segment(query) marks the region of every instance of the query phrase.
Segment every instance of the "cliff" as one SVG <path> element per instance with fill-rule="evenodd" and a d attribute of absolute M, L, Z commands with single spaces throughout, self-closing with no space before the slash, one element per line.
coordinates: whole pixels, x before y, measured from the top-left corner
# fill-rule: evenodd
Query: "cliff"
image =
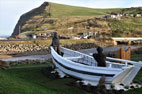
<path fill-rule="evenodd" d="M 45 9 L 49 4 L 48 2 L 44 2 L 41 6 L 30 11 L 22 15 L 19 19 L 18 23 L 17 23 L 11 36 L 14 37 L 19 34 L 19 27 L 22 27 L 26 22 L 27 21 L 34 16 L 37 15 L 44 13 Z"/>

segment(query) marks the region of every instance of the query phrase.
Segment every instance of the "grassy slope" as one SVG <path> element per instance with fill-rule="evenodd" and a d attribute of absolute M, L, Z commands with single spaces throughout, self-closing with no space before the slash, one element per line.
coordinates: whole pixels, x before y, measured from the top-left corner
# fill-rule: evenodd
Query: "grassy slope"
<path fill-rule="evenodd" d="M 116 20 L 118 21 L 114 20 L 111 20 L 109 21 L 112 29 L 113 30 L 119 29 L 123 31 L 129 31 L 133 30 L 131 31 L 137 30 L 138 31 L 142 30 L 142 18 L 127 18 L 129 19 Z"/>
<path fill-rule="evenodd" d="M 57 17 L 72 16 L 103 16 L 107 14 L 108 13 L 115 11 L 119 11 L 121 9 L 95 9 L 91 8 L 79 7 L 72 6 L 59 4 L 51 3 L 51 14 L 53 17 Z M 48 11 L 48 7 L 47 10 L 45 11 Z"/>
<path fill-rule="evenodd" d="M 122 11 L 125 13 L 132 14 L 142 14 L 142 9 L 137 9 L 139 8 L 135 9 L 137 8 L 134 8 L 130 9 L 123 9 L 126 11 Z"/>
<path fill-rule="evenodd" d="M 136 36 L 141 37 L 142 35 L 142 30 L 141 32 L 142 28 L 142 18 L 126 18 L 128 19 L 116 20 L 108 20 L 109 25 L 112 30 L 119 30 L 123 32 L 117 32 L 119 33 L 114 35 L 118 37 L 123 36 L 123 34 L 125 34 L 124 37 L 127 36 L 127 37 L 130 36 L 131 38 L 131 36 L 135 37 L 133 36 L 138 37 Z"/>

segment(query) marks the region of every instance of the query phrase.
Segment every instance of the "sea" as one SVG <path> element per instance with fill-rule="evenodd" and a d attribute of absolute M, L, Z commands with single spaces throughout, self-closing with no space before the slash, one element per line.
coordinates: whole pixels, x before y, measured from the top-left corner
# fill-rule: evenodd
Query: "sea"
<path fill-rule="evenodd" d="M 0 38 L 5 38 L 9 37 L 9 35 L 0 35 Z"/>

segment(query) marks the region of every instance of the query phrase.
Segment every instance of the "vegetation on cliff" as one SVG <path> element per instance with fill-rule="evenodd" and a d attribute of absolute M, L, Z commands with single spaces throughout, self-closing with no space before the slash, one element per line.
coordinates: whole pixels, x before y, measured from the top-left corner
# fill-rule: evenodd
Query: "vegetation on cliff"
<path fill-rule="evenodd" d="M 66 5 L 52 3 L 44 2 L 41 6 L 28 12 L 21 16 L 16 26 L 12 35 L 13 37 L 19 34 L 19 30 L 21 34 L 22 33 L 25 32 L 29 32 L 29 31 L 34 33 L 39 32 L 57 32 L 61 35 L 68 36 L 75 36 L 83 32 L 92 31 L 100 31 L 100 32 L 103 37 L 105 36 L 110 37 L 110 36 L 119 37 L 125 37 L 123 36 L 132 37 L 141 37 L 142 35 L 141 26 L 142 28 L 142 17 L 138 18 L 134 18 L 130 17 L 119 20 L 117 19 L 102 19 L 103 16 L 108 15 L 109 15 L 114 12 L 117 13 L 132 13 L 136 14 L 137 13 L 141 13 L 141 8 L 136 8 L 116 9 L 95 9 L 91 8 L 77 7 Z M 86 29 L 86 26 L 88 26 L 90 27 Z"/>
<path fill-rule="evenodd" d="M 56 29 L 56 27 L 60 27 L 60 25 L 55 25 L 58 24 L 60 24 L 60 22 L 68 22 L 62 25 L 64 25 L 64 26 L 71 22 L 68 20 L 71 20 L 75 17 L 76 20 L 73 19 L 73 21 L 78 23 L 78 20 L 81 21 L 85 19 L 88 19 L 90 19 L 91 16 L 95 17 L 99 17 L 102 16 L 107 15 L 107 14 L 120 9 L 94 9 L 90 8 L 78 7 L 71 6 L 58 4 L 52 3 L 44 2 L 41 6 L 26 13 L 21 16 L 16 26 L 15 27 L 14 31 L 12 35 L 13 36 L 15 36 L 19 34 L 19 30 L 20 28 L 20 33 L 28 31 L 41 31 L 46 29 L 47 28 L 52 29 Z M 56 22 L 57 20 L 57 23 L 56 24 L 53 22 Z M 87 18 L 86 17 L 86 16 L 90 16 Z"/>

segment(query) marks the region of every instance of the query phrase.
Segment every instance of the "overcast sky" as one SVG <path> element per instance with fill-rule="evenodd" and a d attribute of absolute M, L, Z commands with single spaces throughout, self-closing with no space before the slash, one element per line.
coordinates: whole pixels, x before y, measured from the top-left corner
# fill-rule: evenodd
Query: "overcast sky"
<path fill-rule="evenodd" d="M 11 35 L 11 33 L 12 33 L 15 26 L 19 18 L 22 14 L 27 12 L 31 10 L 36 7 L 40 6 L 44 1 L 54 2 L 55 3 L 66 4 L 76 6 L 81 6 L 93 8 L 120 8 L 135 7 L 142 6 L 142 0 L 0 0 L 0 36 L 3 35 Z"/>

